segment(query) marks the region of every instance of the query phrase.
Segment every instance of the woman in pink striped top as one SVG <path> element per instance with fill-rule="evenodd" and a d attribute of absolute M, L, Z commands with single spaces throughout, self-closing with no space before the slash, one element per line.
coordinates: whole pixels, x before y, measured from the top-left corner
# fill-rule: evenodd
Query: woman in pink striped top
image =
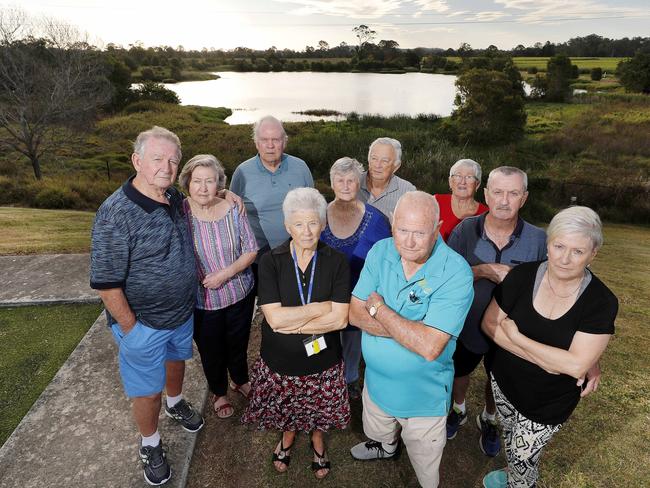
<path fill-rule="evenodd" d="M 253 291 L 254 279 L 250 267 L 257 254 L 258 247 L 246 216 L 241 214 L 224 199 L 219 197 L 219 192 L 225 188 L 226 177 L 223 167 L 213 155 L 197 155 L 187 162 L 180 175 L 180 184 L 189 196 L 184 202 L 184 208 L 194 247 L 199 282 L 194 320 L 194 339 L 200 354 L 204 371 L 212 394 L 212 405 L 218 417 L 225 418 L 233 416 L 234 410 L 227 397 L 228 372 L 231 378 L 231 388 L 248 398 L 250 390 L 247 359 L 247 350 L 255 297 Z"/>

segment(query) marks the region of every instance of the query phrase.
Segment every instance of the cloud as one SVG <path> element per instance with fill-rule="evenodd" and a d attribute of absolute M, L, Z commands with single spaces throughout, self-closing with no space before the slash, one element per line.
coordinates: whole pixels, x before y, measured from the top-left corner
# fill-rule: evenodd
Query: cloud
<path fill-rule="evenodd" d="M 357 0 L 353 1 L 345 0 L 274 0 L 281 3 L 295 4 L 298 8 L 288 13 L 296 15 L 325 15 L 370 18 L 378 18 L 390 13 L 394 13 L 403 3 L 399 0 Z"/>
<path fill-rule="evenodd" d="M 560 20 L 564 18 L 579 19 L 587 19 L 606 15 L 621 16 L 647 15 L 647 10 L 635 8 L 627 7 L 612 6 L 590 0 L 580 0 L 574 1 L 569 4 L 564 0 L 495 0 L 495 3 L 502 5 L 506 9 L 512 9 L 522 11 L 517 13 L 517 19 L 521 22 L 528 23 L 551 22 L 555 20 Z"/>
<path fill-rule="evenodd" d="M 415 0 L 413 2 L 421 8 L 420 12 L 427 11 L 432 11 L 441 13 L 450 10 L 446 0 Z"/>

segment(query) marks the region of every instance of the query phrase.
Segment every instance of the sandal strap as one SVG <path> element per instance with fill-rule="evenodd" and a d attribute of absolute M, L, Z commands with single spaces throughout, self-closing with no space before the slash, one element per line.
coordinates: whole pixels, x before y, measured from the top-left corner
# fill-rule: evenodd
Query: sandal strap
<path fill-rule="evenodd" d="M 283 439 L 281 439 L 280 444 L 280 448 L 278 452 L 273 454 L 272 460 L 273 462 L 277 461 L 282 463 L 286 466 L 288 466 L 290 462 L 291 458 L 290 453 L 288 453 L 292 447 L 294 443 L 285 448 L 283 444 Z"/>
<path fill-rule="evenodd" d="M 318 471 L 322 469 L 331 469 L 331 462 L 325 458 L 326 451 L 324 448 L 323 453 L 319 453 L 312 444 L 312 450 L 318 459 L 318 461 L 312 461 L 311 467 L 313 471 Z"/>

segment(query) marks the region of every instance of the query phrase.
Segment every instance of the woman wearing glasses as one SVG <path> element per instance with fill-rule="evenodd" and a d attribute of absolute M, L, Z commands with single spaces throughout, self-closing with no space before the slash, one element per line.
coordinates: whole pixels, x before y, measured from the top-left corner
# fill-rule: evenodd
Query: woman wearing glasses
<path fill-rule="evenodd" d="M 481 183 L 481 168 L 478 163 L 470 159 L 461 159 L 450 168 L 449 185 L 451 190 L 450 194 L 434 194 L 439 205 L 441 226 L 440 231 L 443 240 L 447 241 L 448 237 L 455 226 L 465 218 L 482 214 L 488 210 L 487 206 L 475 200 L 475 194 Z"/>

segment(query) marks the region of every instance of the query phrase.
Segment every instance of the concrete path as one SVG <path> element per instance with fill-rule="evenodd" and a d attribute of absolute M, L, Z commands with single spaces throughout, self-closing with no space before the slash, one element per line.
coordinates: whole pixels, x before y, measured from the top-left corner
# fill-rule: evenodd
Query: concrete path
<path fill-rule="evenodd" d="M 0 307 L 60 303 L 76 303 L 99 302 L 98 294 L 89 287 L 89 254 L 55 254 L 48 255 L 0 256 L 0 281 L 2 285 L 0 289 Z"/>
<path fill-rule="evenodd" d="M 103 312 L 0 450 L 0 488 L 31 488 L 146 487 L 138 455 L 139 437 L 131 415 L 130 403 L 123 393 L 118 371 L 116 347 Z M 68 267 L 58 261 L 62 255 L 1 258 L 6 262 L 20 261 L 22 280 L 13 282 L 12 286 L 21 298 L 12 297 L 3 290 L 2 303 L 17 302 L 21 304 L 45 303 L 70 302 L 88 299 L 84 286 L 74 287 L 67 281 L 72 265 Z M 159 429 L 164 442 L 169 448 L 168 458 L 173 470 L 172 480 L 164 486 L 183 488 L 185 484 L 197 434 L 188 433 L 163 413 L 160 417 Z M 207 398 L 207 387 L 196 350 L 194 358 L 187 362 L 184 396 L 202 412 Z M 87 254 L 84 259 L 78 256 L 74 262 L 77 270 L 84 269 L 83 277 L 73 276 L 73 283 L 87 283 Z M 70 294 L 71 289 L 80 290 L 78 295 Z M 66 292 L 57 295 L 57 287 Z M 23 284 L 23 292 L 17 285 L 18 281 Z M 3 267 L 3 276 L 9 271 Z M 43 273 L 45 266 L 50 274 Z"/>

